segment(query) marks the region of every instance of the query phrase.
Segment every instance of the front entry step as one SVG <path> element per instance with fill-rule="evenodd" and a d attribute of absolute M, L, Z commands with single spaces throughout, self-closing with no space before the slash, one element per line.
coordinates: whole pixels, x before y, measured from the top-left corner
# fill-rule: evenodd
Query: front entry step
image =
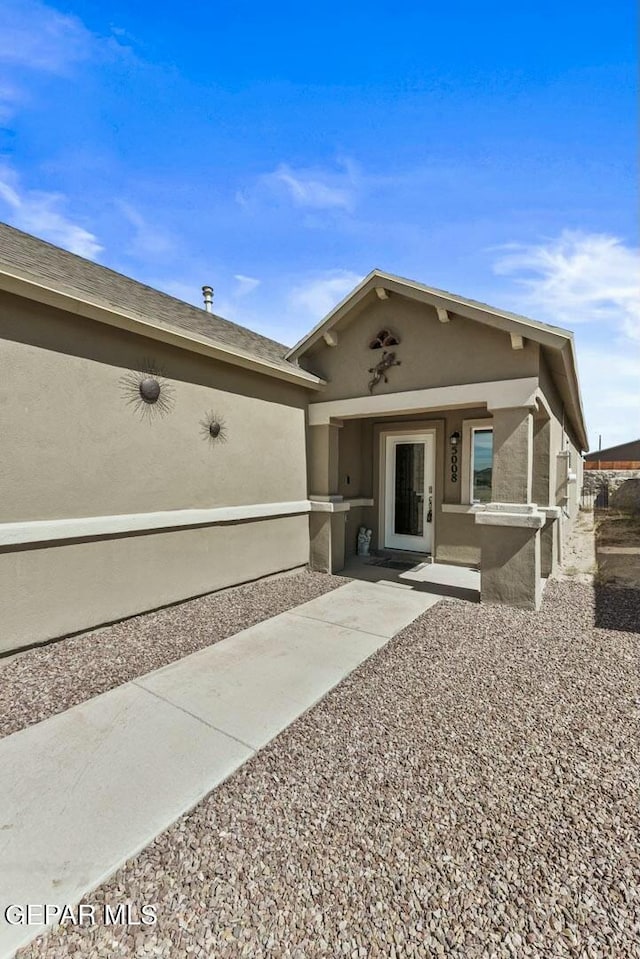
<path fill-rule="evenodd" d="M 392 563 L 400 563 L 409 568 L 421 564 L 429 564 L 433 563 L 433 558 L 432 554 L 398 550 L 377 549 L 372 551 L 369 560 L 372 565 L 385 565 L 387 562 Z M 390 568 L 400 568 L 391 566 Z"/>

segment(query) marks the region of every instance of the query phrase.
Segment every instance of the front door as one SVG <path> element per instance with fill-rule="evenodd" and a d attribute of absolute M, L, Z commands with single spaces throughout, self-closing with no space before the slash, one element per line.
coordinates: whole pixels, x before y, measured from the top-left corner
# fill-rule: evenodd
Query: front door
<path fill-rule="evenodd" d="M 385 437 L 385 529 L 384 544 L 386 548 L 401 549 L 419 552 L 432 552 L 433 508 L 433 434 L 391 434 Z"/>

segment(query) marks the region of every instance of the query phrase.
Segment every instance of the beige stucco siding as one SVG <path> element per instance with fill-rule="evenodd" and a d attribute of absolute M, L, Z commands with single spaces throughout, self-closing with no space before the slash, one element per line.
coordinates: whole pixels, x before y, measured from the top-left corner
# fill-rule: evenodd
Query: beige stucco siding
<path fill-rule="evenodd" d="M 562 514 L 556 525 L 554 553 L 557 560 L 562 560 L 562 544 L 566 542 L 574 522 L 578 515 L 580 506 L 580 496 L 583 480 L 583 462 L 573 426 L 566 416 L 562 401 L 555 384 L 545 355 L 541 354 L 539 376 L 540 388 L 550 412 L 550 454 L 549 467 L 550 505 L 561 506 Z"/>
<path fill-rule="evenodd" d="M 578 514 L 582 484 L 583 461 L 573 425 L 566 415 L 560 396 L 555 386 L 546 358 L 542 355 L 540 361 L 540 388 L 551 412 L 551 463 L 550 467 L 551 479 L 552 500 L 555 504 L 565 507 L 569 515 L 564 518 L 574 520 Z M 568 462 L 565 469 L 557 457 L 564 451 L 568 452 Z M 566 473 L 575 474 L 575 480 L 567 482 Z M 569 526 L 565 523 L 565 532 Z"/>
<path fill-rule="evenodd" d="M 45 545 L 36 543 L 0 550 L 0 648 L 6 649 L 41 641 L 308 562 L 309 547 L 308 514 L 304 514 L 147 533 L 143 518 L 159 512 L 301 502 L 307 499 L 305 443 L 306 392 L 301 388 L 8 295 L 0 295 L 0 409 L 2 413 L 2 455 L 0 461 L 0 525 L 99 517 L 133 517 L 142 531 Z M 123 380 L 149 363 L 159 368 L 171 405 L 164 415 L 142 416 L 128 399 L 135 398 L 135 386 L 127 392 Z M 211 442 L 201 424 L 213 412 L 224 422 L 225 442 Z"/>
<path fill-rule="evenodd" d="M 401 341 L 393 350 L 401 364 L 388 370 L 388 383 L 381 382 L 374 388 L 377 394 L 538 376 L 539 346 L 527 339 L 523 349 L 513 350 L 510 335 L 451 313 L 449 323 L 441 323 L 434 308 L 394 295 L 388 300 L 369 299 L 348 323 L 337 324 L 338 346 L 329 348 L 322 340 L 302 359 L 302 365 L 329 381 L 320 398 L 321 402 L 366 396 L 372 368 L 380 359 L 383 351 L 369 349 L 369 344 L 381 329 L 390 329 Z M 423 412 L 410 416 L 368 417 L 344 422 L 339 432 L 338 483 L 336 492 L 345 497 L 374 497 L 375 506 L 360 508 L 346 518 L 346 553 L 354 553 L 358 526 L 363 523 L 373 529 L 373 546 L 382 546 L 379 525 L 379 433 L 386 423 L 437 425 L 436 496 L 434 518 L 435 557 L 438 561 L 477 565 L 480 561 L 480 532 L 472 514 L 444 512 L 441 504 L 460 505 L 465 501 L 465 473 L 468 468 L 468 453 L 460 445 L 458 483 L 451 481 L 449 436 L 454 432 L 463 433 L 464 420 L 485 419 L 492 426 L 492 415 L 486 408 Z"/>
<path fill-rule="evenodd" d="M 538 375 L 538 345 L 528 340 L 522 350 L 513 350 L 508 334 L 453 314 L 449 323 L 441 323 L 434 308 L 395 296 L 385 301 L 372 301 L 348 323 L 337 326 L 338 346 L 329 348 L 322 340 L 301 359 L 301 365 L 329 381 L 321 396 L 322 401 L 366 395 L 371 374 L 367 371 L 379 362 L 383 351 L 369 349 L 369 344 L 381 329 L 391 329 L 402 341 L 397 347 L 391 347 L 402 364 L 387 371 L 389 383 L 380 382 L 375 389 L 376 394 L 532 376 Z"/>
<path fill-rule="evenodd" d="M 346 515 L 346 554 L 355 554 L 358 529 L 362 524 L 373 530 L 372 541 L 374 548 L 382 548 L 380 525 L 380 450 L 381 438 L 385 431 L 433 429 L 436 433 L 435 493 L 433 514 L 435 550 L 435 559 L 444 562 L 477 565 L 480 560 L 480 534 L 472 514 L 450 513 L 443 510 L 443 504 L 460 505 L 463 501 L 463 487 L 462 472 L 468 468 L 468 455 L 458 446 L 460 469 L 458 482 L 451 481 L 449 436 L 455 431 L 462 433 L 464 420 L 486 420 L 488 425 L 492 425 L 492 418 L 485 408 L 443 411 L 402 417 L 366 418 L 345 422 L 339 432 L 339 484 L 338 493 L 347 499 L 361 497 L 374 499 L 374 505 L 351 509 Z"/>
<path fill-rule="evenodd" d="M 48 548 L 27 548 L 0 552 L 0 652 L 43 641 L 242 582 L 306 564 L 309 550 L 308 516 L 304 514 L 259 521 L 102 539 L 97 541 L 64 543 Z"/>
<path fill-rule="evenodd" d="M 304 390 L 72 316 L 4 296 L 0 300 L 1 373 L 0 382 L 0 407 L 3 411 L 0 519 L 6 522 L 300 500 L 306 498 Z M 171 410 L 164 416 L 140 417 L 122 383 L 128 373 L 141 368 L 147 359 L 162 369 L 171 397 Z M 211 411 L 223 418 L 227 442 L 212 442 L 204 436 L 201 423 Z"/>

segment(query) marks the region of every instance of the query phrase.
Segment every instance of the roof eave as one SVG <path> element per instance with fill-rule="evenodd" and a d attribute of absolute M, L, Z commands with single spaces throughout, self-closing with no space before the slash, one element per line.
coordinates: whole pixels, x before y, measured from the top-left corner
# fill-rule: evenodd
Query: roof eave
<path fill-rule="evenodd" d="M 325 330 L 336 323 L 354 307 L 369 291 L 372 282 L 376 276 L 381 275 L 378 270 L 374 270 L 369 274 L 315 326 L 284 355 L 287 360 L 296 359 L 310 346 L 319 340 Z"/>
<path fill-rule="evenodd" d="M 587 434 L 578 380 L 573 332 L 559 327 L 553 327 L 522 317 L 516 317 L 486 305 L 477 305 L 461 297 L 433 289 L 407 279 L 375 269 L 319 323 L 285 355 L 287 359 L 296 359 L 321 339 L 323 333 L 337 324 L 374 289 L 382 284 L 390 292 L 410 297 L 430 305 L 439 306 L 508 333 L 518 333 L 561 353 L 573 408 L 572 412 L 578 440 L 585 445 L 581 449 L 587 449 Z"/>
<path fill-rule="evenodd" d="M 571 332 L 558 327 L 552 328 L 524 317 L 516 318 L 487 305 L 476 305 L 462 297 L 436 290 L 410 280 L 375 269 L 321 321 L 286 354 L 286 359 L 296 359 L 319 340 L 325 331 L 340 322 L 365 296 L 382 283 L 391 292 L 412 298 L 430 305 L 441 307 L 508 332 L 519 332 L 545 345 L 561 349 L 566 339 L 571 337 Z"/>
<path fill-rule="evenodd" d="M 581 446 L 580 452 L 587 451 L 589 447 L 586 423 L 579 384 L 577 368 L 577 360 L 573 335 L 569 333 L 568 338 L 569 350 L 561 353 L 567 376 L 572 402 L 574 406 L 574 421 L 577 428 L 577 438 Z"/>
<path fill-rule="evenodd" d="M 326 385 L 323 379 L 292 365 L 290 370 L 247 352 L 231 348 L 219 342 L 187 333 L 175 327 L 157 325 L 122 311 L 111 309 L 5 271 L 0 271 L 0 290 L 21 296 L 58 309 L 162 342 L 175 347 L 208 356 L 233 365 L 277 378 L 309 389 L 320 390 Z"/>

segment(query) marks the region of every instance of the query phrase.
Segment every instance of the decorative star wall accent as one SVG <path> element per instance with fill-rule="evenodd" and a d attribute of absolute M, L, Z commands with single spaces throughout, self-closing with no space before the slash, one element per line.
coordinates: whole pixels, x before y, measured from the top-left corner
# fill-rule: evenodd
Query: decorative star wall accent
<path fill-rule="evenodd" d="M 120 384 L 122 393 L 127 403 L 133 406 L 134 410 L 141 418 L 149 421 L 157 417 L 161 417 L 171 412 L 175 404 L 175 390 L 171 383 L 167 381 L 158 367 L 153 361 L 144 360 L 139 371 L 130 371 L 121 377 Z"/>
<path fill-rule="evenodd" d="M 208 412 L 204 419 L 200 421 L 201 430 L 204 440 L 214 445 L 218 443 L 225 443 L 227 440 L 227 430 L 224 419 L 219 415 L 213 412 Z"/>

